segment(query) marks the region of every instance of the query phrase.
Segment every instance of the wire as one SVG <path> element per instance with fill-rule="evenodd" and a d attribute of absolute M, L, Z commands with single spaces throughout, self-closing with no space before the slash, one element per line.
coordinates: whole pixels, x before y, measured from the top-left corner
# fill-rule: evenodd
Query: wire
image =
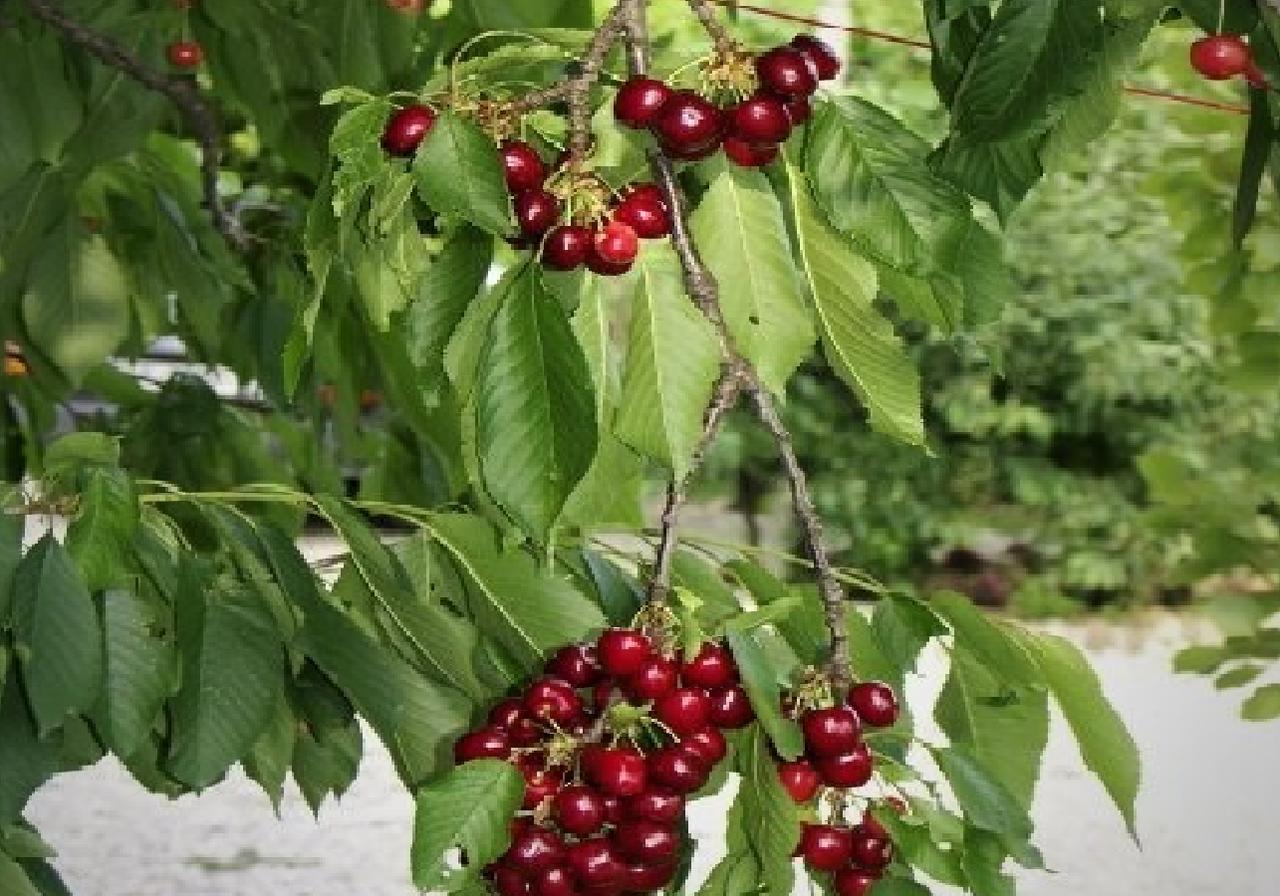
<path fill-rule="evenodd" d="M 764 17 L 801 24 L 820 29 L 834 30 L 917 49 L 929 50 L 932 46 L 926 41 L 872 29 L 831 23 L 805 16 L 778 11 L 734 0 L 710 0 L 715 4 L 727 8 L 749 12 Z M 1185 94 L 1134 85 L 1124 85 L 1124 91 L 1133 95 L 1241 115 L 1249 114 L 1248 107 Z"/>

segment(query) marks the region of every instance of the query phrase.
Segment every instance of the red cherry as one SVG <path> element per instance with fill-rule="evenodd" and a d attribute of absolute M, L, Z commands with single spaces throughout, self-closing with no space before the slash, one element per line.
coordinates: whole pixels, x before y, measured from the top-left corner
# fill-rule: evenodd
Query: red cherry
<path fill-rule="evenodd" d="M 889 835 L 887 831 L 871 812 L 871 806 L 864 810 L 861 822 L 856 830 L 867 835 L 884 839 L 888 839 Z"/>
<path fill-rule="evenodd" d="M 517 193 L 541 188 L 547 173 L 545 165 L 533 147 L 522 141 L 513 140 L 502 143 L 499 153 L 503 164 L 506 182 L 510 192 Z"/>
<path fill-rule="evenodd" d="M 513 747 L 532 747 L 543 740 L 544 733 L 538 722 L 527 716 L 522 716 L 511 725 L 507 730 L 508 737 Z"/>
<path fill-rule="evenodd" d="M 572 874 L 568 868 L 561 866 L 545 870 L 532 881 L 529 893 L 533 896 L 576 896 L 580 893 Z"/>
<path fill-rule="evenodd" d="M 657 203 L 664 211 L 668 211 L 665 197 L 660 187 L 654 183 L 642 182 L 632 184 L 626 189 L 623 195 L 623 202 L 632 200 Z"/>
<path fill-rule="evenodd" d="M 727 157 L 736 164 L 742 167 L 755 168 L 763 167 L 771 163 L 778 157 L 779 147 L 773 144 L 755 144 L 746 142 L 736 137 L 728 137 L 724 140 L 723 148 Z"/>
<path fill-rule="evenodd" d="M 561 211 L 560 201 L 550 193 L 541 189 L 522 192 L 516 196 L 514 205 L 517 224 L 524 235 L 531 237 L 539 237 L 555 225 L 559 218 Z"/>
<path fill-rule="evenodd" d="M 656 239 L 666 236 L 670 233 L 671 223 L 669 214 L 661 201 L 654 199 L 646 194 L 634 193 L 626 196 L 615 209 L 613 219 L 628 225 L 634 230 L 639 237 L 646 239 Z"/>
<path fill-rule="evenodd" d="M 558 678 L 543 678 L 533 683 L 525 693 L 524 706 L 527 713 L 535 719 L 548 720 L 563 724 L 570 722 L 574 717 L 582 711 L 582 702 L 571 684 Z"/>
<path fill-rule="evenodd" d="M 668 825 L 675 824 L 679 819 L 685 807 L 685 798 L 677 793 L 662 789 L 652 789 L 627 799 L 622 806 L 623 817 L 634 819 L 642 819 Z"/>
<path fill-rule="evenodd" d="M 675 747 L 664 747 L 651 754 L 648 758 L 648 776 L 655 783 L 680 794 L 689 794 L 699 789 L 706 783 L 709 773 L 708 767 L 688 751 Z"/>
<path fill-rule="evenodd" d="M 691 752 L 709 767 L 713 767 L 726 757 L 728 749 L 727 741 L 719 729 L 711 725 L 707 725 L 683 737 L 680 742 L 679 747 Z"/>
<path fill-rule="evenodd" d="M 615 825 L 621 822 L 625 817 L 624 805 L 624 801 L 617 796 L 609 795 L 604 795 L 602 798 L 607 823 Z"/>
<path fill-rule="evenodd" d="M 204 57 L 203 48 L 197 41 L 176 41 L 168 45 L 166 52 L 169 63 L 177 68 L 194 68 L 200 65 Z"/>
<path fill-rule="evenodd" d="M 596 649 L 600 664 L 606 674 L 623 679 L 637 672 L 652 653 L 651 641 L 641 632 L 630 629 L 609 629 L 602 633 L 597 642 Z"/>
<path fill-rule="evenodd" d="M 759 93 L 743 101 L 728 112 L 728 128 L 732 135 L 749 143 L 768 144 L 783 143 L 787 138 L 792 127 L 784 101 L 770 94 Z"/>
<path fill-rule="evenodd" d="M 539 874 L 548 869 L 564 864 L 566 857 L 566 850 L 563 841 L 553 833 L 545 829 L 535 827 L 514 839 L 505 859 L 510 866 L 527 875 Z"/>
<path fill-rule="evenodd" d="M 863 682 L 850 689 L 847 702 L 856 712 L 862 722 L 871 727 L 890 727 L 896 722 L 899 714 L 899 706 L 893 689 L 884 682 Z"/>
<path fill-rule="evenodd" d="M 567 852 L 567 864 L 579 883 L 585 888 L 621 886 L 626 874 L 626 867 L 611 842 L 604 839 L 589 839 L 569 846 Z"/>
<path fill-rule="evenodd" d="M 435 110 L 423 105 L 411 105 L 398 110 L 390 116 L 382 136 L 382 145 L 385 151 L 394 156 L 408 157 L 414 154 L 434 125 L 436 118 Z"/>
<path fill-rule="evenodd" d="M 509 698 L 495 705 L 488 714 L 489 725 L 509 732 L 512 725 L 524 717 L 524 710 L 522 701 L 516 698 Z"/>
<path fill-rule="evenodd" d="M 541 769 L 525 770 L 525 789 L 522 807 L 527 810 L 533 810 L 539 807 L 549 798 L 553 797 L 560 789 L 563 783 L 563 776 L 559 771 Z"/>
<path fill-rule="evenodd" d="M 847 864 L 852 854 L 852 838 L 849 831 L 827 825 L 813 824 L 803 824 L 798 851 L 808 865 L 816 870 L 827 871 L 834 871 Z"/>
<path fill-rule="evenodd" d="M 774 93 L 789 97 L 812 95 L 817 87 L 818 75 L 808 58 L 798 50 L 788 47 L 778 47 L 756 58 L 756 70 L 762 86 Z"/>
<path fill-rule="evenodd" d="M 867 896 L 873 885 L 879 880 L 878 876 L 867 871 L 851 867 L 846 867 L 837 871 L 834 878 L 834 889 L 836 896 Z"/>
<path fill-rule="evenodd" d="M 674 153 L 689 154 L 708 149 L 718 144 L 723 134 L 723 115 L 719 108 L 693 91 L 680 91 L 672 96 L 652 125 L 656 135 L 666 148 Z"/>
<path fill-rule="evenodd" d="M 631 128 L 641 129 L 649 126 L 661 112 L 673 95 L 672 89 L 662 81 L 641 77 L 635 77 L 626 82 L 619 91 L 615 98 L 614 108 L 615 118 L 624 125 Z"/>
<path fill-rule="evenodd" d="M 576 785 L 565 788 L 555 795 L 551 803 L 552 816 L 563 831 L 580 836 L 596 833 L 602 828 L 606 820 L 606 814 L 603 799 L 597 791 L 583 785 Z"/>
<path fill-rule="evenodd" d="M 420 14 L 425 10 L 429 0 L 384 0 L 384 5 L 389 9 L 407 16 L 412 16 Z"/>
<path fill-rule="evenodd" d="M 613 836 L 619 852 L 626 858 L 636 861 L 652 864 L 665 864 L 674 858 L 679 845 L 678 837 L 671 827 L 645 819 L 626 820 L 619 825 Z"/>
<path fill-rule="evenodd" d="M 630 265 L 636 257 L 639 247 L 639 241 L 635 230 L 628 224 L 616 220 L 608 223 L 593 235 L 593 250 L 598 257 L 612 265 Z"/>
<path fill-rule="evenodd" d="M 674 160 L 686 162 L 697 162 L 711 157 L 720 149 L 721 143 L 717 141 L 700 148 L 686 149 L 681 149 L 664 145 L 664 149 L 667 155 Z"/>
<path fill-rule="evenodd" d="M 703 642 L 696 656 L 684 663 L 681 672 L 683 682 L 689 686 L 704 688 L 711 690 L 728 687 L 736 683 L 738 676 L 736 664 L 729 650 L 720 644 L 713 642 Z"/>
<path fill-rule="evenodd" d="M 457 740 L 454 746 L 454 761 L 459 764 L 482 758 L 505 759 L 511 754 L 511 743 L 505 731 L 492 726 L 487 726 L 466 734 Z"/>
<path fill-rule="evenodd" d="M 646 660 L 639 670 L 627 679 L 626 687 L 630 696 L 639 702 L 647 702 L 656 700 L 674 691 L 679 684 L 679 667 L 673 659 L 655 655 Z"/>
<path fill-rule="evenodd" d="M 892 843 L 885 838 L 879 837 L 860 831 L 855 831 L 852 836 L 852 860 L 860 867 L 871 870 L 878 870 L 884 868 L 891 861 L 893 853 Z"/>
<path fill-rule="evenodd" d="M 826 81 L 834 79 L 840 71 L 841 64 L 838 56 L 832 47 L 824 41 L 811 35 L 796 35 L 789 44 L 807 58 L 812 65 L 820 80 Z"/>
<path fill-rule="evenodd" d="M 798 127 L 812 117 L 812 104 L 808 97 L 801 96 L 787 99 L 785 104 L 789 119 L 793 127 Z"/>
<path fill-rule="evenodd" d="M 678 736 L 684 737 L 706 726 L 710 720 L 711 703 L 706 691 L 694 688 L 680 688 L 665 695 L 654 703 L 653 716 L 665 725 Z"/>
<path fill-rule="evenodd" d="M 850 752 L 860 741 L 860 723 L 857 715 L 848 707 L 841 706 L 813 710 L 805 714 L 800 721 L 807 749 L 810 754 L 818 757 L 827 756 Z"/>
<path fill-rule="evenodd" d="M 778 768 L 779 777 L 783 786 L 795 802 L 801 804 L 808 802 L 817 794 L 822 782 L 820 774 L 809 761 L 804 759 L 796 761 L 783 763 Z"/>
<path fill-rule="evenodd" d="M 646 790 L 648 768 L 644 755 L 634 748 L 604 748 L 593 753 L 589 760 L 585 754 L 583 760 L 583 770 L 589 781 L 606 794 L 621 797 L 633 796 Z"/>
<path fill-rule="evenodd" d="M 588 255 L 586 266 L 592 272 L 598 275 L 611 277 L 623 275 L 633 268 L 633 262 L 617 263 L 607 261 L 598 254 L 594 245 Z"/>
<path fill-rule="evenodd" d="M 745 691 L 739 685 L 710 692 L 710 722 L 721 729 L 736 729 L 744 727 L 755 719 L 755 714 Z"/>
<path fill-rule="evenodd" d="M 590 251 L 592 235 L 591 231 L 584 227 L 570 224 L 557 226 L 549 233 L 543 245 L 542 262 L 545 267 L 552 270 L 567 271 L 576 269 L 584 264 Z M 561 670 L 556 672 L 549 663 L 548 670 L 566 680 L 570 680 Z M 598 666 L 593 669 L 593 674 L 598 676 Z"/>
<path fill-rule="evenodd" d="M 872 776 L 873 762 L 870 752 L 864 744 L 858 744 L 854 749 L 847 753 L 820 758 L 815 765 L 824 782 L 830 786 L 843 788 L 860 787 L 866 784 Z"/>
<path fill-rule="evenodd" d="M 625 879 L 625 889 L 632 893 L 648 893 L 666 886 L 674 878 L 676 869 L 675 863 L 651 864 L 638 862 L 628 864 Z"/>
<path fill-rule="evenodd" d="M 605 680 L 596 684 L 592 690 L 592 698 L 593 704 L 597 712 L 601 712 L 609 705 L 614 693 L 618 689 L 616 683 L 611 680 Z"/>
<path fill-rule="evenodd" d="M 493 883 L 498 896 L 528 896 L 530 884 L 524 873 L 518 869 L 509 865 L 501 863 L 494 867 Z"/>
<path fill-rule="evenodd" d="M 1217 34 L 1203 37 L 1192 43 L 1190 50 L 1190 62 L 1193 68 L 1208 80 L 1226 80 L 1246 73 L 1252 58 L 1251 49 L 1239 34 Z"/>
<path fill-rule="evenodd" d="M 600 670 L 594 647 L 589 644 L 571 644 L 558 651 L 548 662 L 546 666 L 547 673 L 567 682 L 576 688 L 591 687 L 600 678 Z M 556 228 L 549 236 L 546 251 L 550 251 L 551 244 L 561 231 L 587 233 L 585 228 L 570 226 Z M 585 243 L 583 249 L 585 253 Z"/>

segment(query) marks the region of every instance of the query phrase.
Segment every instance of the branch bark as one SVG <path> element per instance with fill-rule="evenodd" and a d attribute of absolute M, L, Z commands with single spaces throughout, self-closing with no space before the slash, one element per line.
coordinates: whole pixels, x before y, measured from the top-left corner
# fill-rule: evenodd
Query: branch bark
<path fill-rule="evenodd" d="M 201 149 L 202 159 L 201 165 L 204 200 L 216 228 L 233 247 L 242 251 L 248 246 L 249 238 L 239 220 L 223 202 L 218 192 L 218 177 L 222 156 L 222 130 L 220 121 L 212 106 L 202 96 L 192 81 L 181 77 L 169 77 L 150 67 L 135 55 L 108 37 L 89 28 L 74 18 L 52 0 L 27 0 L 27 5 L 36 18 L 56 30 L 68 41 L 84 49 L 104 64 L 124 73 L 142 85 L 167 97 L 178 109 L 194 134 Z"/>
<path fill-rule="evenodd" d="M 688 4 L 710 36 L 717 51 L 722 53 L 731 51 L 736 43 L 727 30 L 719 21 L 715 7 L 709 0 L 688 0 Z"/>

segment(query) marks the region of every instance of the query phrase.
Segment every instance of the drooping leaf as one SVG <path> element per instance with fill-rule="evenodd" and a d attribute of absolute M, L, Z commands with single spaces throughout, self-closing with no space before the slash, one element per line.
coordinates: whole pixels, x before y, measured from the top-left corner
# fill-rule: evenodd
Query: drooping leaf
<path fill-rule="evenodd" d="M 751 633 L 730 627 L 725 635 L 741 674 L 744 688 L 747 692 L 762 728 L 768 735 L 774 747 L 784 759 L 792 760 L 801 755 L 804 749 L 803 739 L 798 726 L 794 721 L 783 716 L 780 710 L 780 677 L 772 670 L 767 656 Z"/>
<path fill-rule="evenodd" d="M 423 890 L 444 889 L 452 893 L 505 851 L 510 841 L 509 825 L 523 798 L 524 784 L 520 774 L 513 765 L 499 760 L 477 760 L 454 768 L 448 775 L 422 789 L 418 796 L 411 864 L 415 884 Z M 447 859 L 453 848 L 461 848 L 467 863 L 461 870 L 449 869 Z"/>
<path fill-rule="evenodd" d="M 41 896 L 40 892 L 31 882 L 21 864 L 4 853 L 0 851 L 0 891 L 9 896 Z"/>
<path fill-rule="evenodd" d="M 1244 719 L 1251 721 L 1270 721 L 1280 717 L 1280 685 L 1271 684 L 1258 688 L 1245 702 L 1242 707 L 1242 715 Z"/>
<path fill-rule="evenodd" d="M 132 589 L 111 589 L 102 594 L 104 685 L 96 714 L 99 721 L 99 730 L 106 744 L 119 756 L 129 756 L 149 734 L 168 696 L 176 689 L 178 668 L 171 620 L 164 619 L 156 603 L 144 598 Z"/>
<path fill-rule="evenodd" d="M 41 742 L 37 734 L 35 721 L 24 698 L 16 675 L 10 675 L 0 695 L 0 824 L 8 823 L 16 819 L 23 810 L 31 794 L 58 770 L 57 755 L 51 744 Z"/>
<path fill-rule="evenodd" d="M 21 559 L 23 534 L 25 523 L 24 518 L 17 515 L 7 514 L 0 514 L 0 632 L 9 628 L 13 577 Z"/>
<path fill-rule="evenodd" d="M 473 123 L 447 111 L 439 115 L 433 127 L 418 149 L 413 166 L 418 190 L 428 205 L 438 213 L 459 217 L 494 235 L 504 236 L 512 232 L 508 195 L 501 162 L 493 141 Z"/>
<path fill-rule="evenodd" d="M 293 753 L 295 740 L 298 736 L 298 723 L 283 690 L 279 694 L 276 706 L 267 724 L 242 760 L 246 775 L 264 790 L 278 814 Z"/>
<path fill-rule="evenodd" d="M 950 784 L 967 819 L 976 826 L 993 833 L 1020 841 L 1028 839 L 1032 830 L 1032 823 L 1027 811 L 1011 793 L 993 777 L 987 766 L 965 750 L 955 746 L 948 748 L 936 748 L 930 751 Z"/>
<path fill-rule="evenodd" d="M 1023 640 L 975 605 L 965 596 L 953 593 L 943 593 L 932 596 L 929 606 L 953 628 L 956 645 L 969 650 L 992 672 L 1010 684 L 1038 685 L 1045 683 L 1046 675 Z"/>
<path fill-rule="evenodd" d="M 67 537 L 67 547 L 89 589 L 95 591 L 120 583 L 125 571 L 122 561 L 131 543 L 139 522 L 139 509 L 132 481 L 121 469 L 110 467 L 93 467 L 85 471 L 86 481 L 80 495 L 79 513 L 69 526 Z"/>
<path fill-rule="evenodd" d="M 781 784 L 765 733 L 761 727 L 753 725 L 742 740 L 737 762 L 738 770 L 741 776 L 739 798 L 741 806 L 745 844 L 754 857 L 760 872 L 760 879 L 769 893 L 790 894 L 794 883 L 794 871 L 791 860 L 800 836 L 800 820 L 797 808 Z"/>

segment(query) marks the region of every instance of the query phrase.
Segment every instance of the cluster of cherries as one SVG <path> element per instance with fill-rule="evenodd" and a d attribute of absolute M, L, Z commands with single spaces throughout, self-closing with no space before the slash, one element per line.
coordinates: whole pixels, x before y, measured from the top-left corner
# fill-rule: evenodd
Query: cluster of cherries
<path fill-rule="evenodd" d="M 863 727 L 880 728 L 894 725 L 900 712 L 893 689 L 881 682 L 862 682 L 851 689 L 845 705 L 810 709 L 799 716 L 806 749 L 806 757 L 779 765 L 780 782 L 798 804 L 812 804 L 826 787 L 825 797 L 837 808 L 833 824 L 805 823 L 797 853 L 812 871 L 832 874 L 835 896 L 865 896 L 893 857 L 893 848 L 885 828 L 865 809 L 860 823 L 850 828 L 842 824 L 844 800 L 849 790 L 867 785 L 873 774 L 873 758 L 861 735 Z M 905 811 L 905 804 L 895 798 L 886 802 L 898 811 Z"/>
<path fill-rule="evenodd" d="M 771 163 L 792 130 L 811 117 L 810 99 L 821 81 L 835 78 L 841 66 L 838 57 L 826 43 L 809 35 L 797 35 L 788 45 L 776 47 L 754 58 L 754 70 L 757 89 L 746 98 L 729 107 L 721 107 L 694 90 L 676 90 L 663 81 L 642 77 L 633 78 L 624 84 L 615 98 L 615 118 L 626 127 L 651 130 L 667 154 L 678 160 L 693 161 L 707 158 L 720 149 L 736 164 L 747 167 L 760 167 Z"/>
<path fill-rule="evenodd" d="M 1193 68 L 1204 77 L 1211 80 L 1228 80 L 1242 76 L 1256 89 L 1268 88 L 1268 80 L 1254 59 L 1250 46 L 1240 34 L 1220 33 L 1203 37 L 1192 43 L 1190 50 L 1190 61 Z"/>
<path fill-rule="evenodd" d="M 522 811 L 513 822 L 509 851 L 483 872 L 500 896 L 616 896 L 651 893 L 672 881 L 681 845 L 681 825 L 687 796 L 701 789 L 728 750 L 723 730 L 742 728 L 755 718 L 732 656 L 722 643 L 708 642 L 687 662 L 663 652 L 643 630 L 610 628 L 594 642 L 566 646 L 547 663 L 545 673 L 518 696 L 502 701 L 489 714 L 487 724 L 462 736 L 454 745 L 455 760 L 460 763 L 482 758 L 505 759 L 520 769 L 526 783 Z"/>

